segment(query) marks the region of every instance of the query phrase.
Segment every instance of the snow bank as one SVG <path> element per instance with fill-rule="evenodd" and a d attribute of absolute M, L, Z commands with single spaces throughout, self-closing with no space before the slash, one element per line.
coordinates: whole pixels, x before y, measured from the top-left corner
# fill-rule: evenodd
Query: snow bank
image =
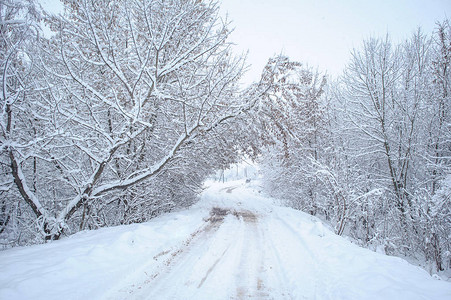
<path fill-rule="evenodd" d="M 203 218 L 206 212 L 193 209 L 187 211 L 169 214 L 155 219 L 147 223 L 107 228 L 94 231 L 85 231 L 49 244 L 9 249 L 0 253 L 0 299 L 98 299 L 113 286 L 126 279 L 127 274 L 139 269 L 146 264 L 152 264 L 153 258 L 161 252 L 175 248 L 184 241 L 189 234 L 204 224 Z"/>

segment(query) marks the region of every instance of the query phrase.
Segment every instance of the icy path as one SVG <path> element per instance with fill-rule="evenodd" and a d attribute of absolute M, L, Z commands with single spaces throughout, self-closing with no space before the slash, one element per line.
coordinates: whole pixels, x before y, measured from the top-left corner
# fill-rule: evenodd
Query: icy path
<path fill-rule="evenodd" d="M 257 185 L 237 181 L 226 184 L 214 184 L 204 193 L 201 202 L 191 209 L 158 218 L 148 223 L 81 233 L 67 239 L 47 245 L 11 250 L 0 253 L 0 299 L 410 299 L 451 299 L 451 283 L 433 279 L 423 270 L 413 266 L 398 258 L 384 256 L 358 247 L 333 234 L 316 219 L 300 212 L 274 205 L 273 200 L 260 196 Z"/>

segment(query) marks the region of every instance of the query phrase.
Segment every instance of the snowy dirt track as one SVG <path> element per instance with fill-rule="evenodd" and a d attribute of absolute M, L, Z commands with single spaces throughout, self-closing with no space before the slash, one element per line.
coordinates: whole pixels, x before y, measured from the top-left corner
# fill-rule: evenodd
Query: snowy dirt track
<path fill-rule="evenodd" d="M 0 253 L 0 299 L 410 299 L 451 299 L 451 283 L 431 278 L 425 271 L 398 258 L 384 256 L 356 246 L 329 231 L 318 219 L 297 211 L 275 205 L 274 200 L 260 196 L 258 183 L 237 181 L 225 184 L 211 183 L 198 204 L 190 209 L 166 215 L 147 223 L 80 233 L 54 243 L 26 248 L 13 249 Z"/>

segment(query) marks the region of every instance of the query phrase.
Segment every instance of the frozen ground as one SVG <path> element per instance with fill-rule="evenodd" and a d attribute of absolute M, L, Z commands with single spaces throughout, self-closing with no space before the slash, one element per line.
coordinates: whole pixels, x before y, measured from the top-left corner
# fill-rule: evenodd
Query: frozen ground
<path fill-rule="evenodd" d="M 210 182 L 199 203 L 190 209 L 162 216 L 147 223 L 83 232 L 53 243 L 24 248 L 18 248 L 0 252 L 0 299 L 249 299 L 451 299 L 451 283 L 432 278 L 427 272 L 399 258 L 385 256 L 356 246 L 330 232 L 319 220 L 298 211 L 277 206 L 273 200 L 260 195 L 257 181 L 235 181 L 223 184 Z"/>

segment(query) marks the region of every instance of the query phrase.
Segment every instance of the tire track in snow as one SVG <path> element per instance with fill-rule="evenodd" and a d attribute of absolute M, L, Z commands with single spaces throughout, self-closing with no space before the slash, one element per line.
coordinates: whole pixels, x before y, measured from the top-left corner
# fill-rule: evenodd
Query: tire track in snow
<path fill-rule="evenodd" d="M 263 268 L 263 253 L 264 249 L 260 247 L 262 238 L 258 228 L 258 217 L 250 211 L 243 211 L 236 214 L 240 221 L 244 238 L 244 242 L 242 247 L 238 273 L 236 280 L 236 296 L 238 299 L 249 298 L 256 298 L 261 299 L 268 296 L 268 294 L 264 292 L 264 285 L 260 275 Z"/>
<path fill-rule="evenodd" d="M 230 247 L 230 244 L 229 247 L 226 248 L 222 254 L 208 270 L 204 277 L 202 279 L 197 288 L 201 288 L 204 283 L 210 274 L 214 269 L 220 261 L 223 258 L 227 251 Z"/>
<path fill-rule="evenodd" d="M 228 291 L 228 285 L 218 285 L 218 281 L 224 284 L 224 279 L 222 282 L 217 278 L 226 279 L 224 268 L 229 270 L 228 263 L 236 261 L 235 256 L 239 249 L 235 243 L 239 230 L 234 226 L 235 218 L 227 212 L 223 214 L 222 220 L 217 229 L 201 237 L 180 255 L 178 259 L 174 261 L 170 268 L 165 269 L 159 277 L 150 284 L 140 294 L 141 298 L 134 297 L 134 299 L 211 299 L 208 294 L 217 296 Z"/>
<path fill-rule="evenodd" d="M 266 279 L 268 283 L 277 281 L 275 288 L 275 292 L 281 292 L 278 296 L 282 299 L 294 299 L 290 294 L 287 284 L 289 280 L 286 274 L 282 268 L 283 264 L 281 257 L 281 253 L 276 246 L 274 239 L 269 236 L 270 233 L 269 228 L 270 227 L 267 223 L 265 228 L 267 233 L 264 242 L 265 240 L 266 245 L 270 247 L 270 251 L 267 251 L 266 254 L 269 259 L 264 260 L 271 265 L 266 267 L 268 274 Z M 271 275 L 271 280 L 268 275 Z M 272 286 L 268 284 L 268 287 Z"/>
<path fill-rule="evenodd" d="M 271 219 L 271 224 L 270 229 L 275 229 L 274 232 L 278 235 L 271 239 L 279 258 L 285 258 L 280 260 L 280 265 L 283 266 L 297 263 L 298 267 L 297 272 L 288 276 L 288 271 L 284 270 L 280 271 L 287 277 L 286 283 L 290 283 L 289 292 L 290 295 L 303 295 L 309 299 L 316 299 L 319 291 L 319 286 L 324 285 L 319 283 L 318 281 L 320 277 L 318 277 L 319 271 L 322 267 L 317 257 L 302 237 L 302 234 L 276 213 Z M 278 242 L 274 244 L 274 238 L 278 238 Z M 304 259 L 306 254 L 310 259 Z M 280 228 L 278 230 L 274 228 Z"/>
<path fill-rule="evenodd" d="M 287 280 L 281 267 L 282 263 L 277 249 L 269 234 L 268 215 L 257 215 L 249 211 L 245 211 L 237 214 L 242 224 L 243 234 L 245 241 L 242 247 L 239 267 L 237 275 L 236 294 L 232 299 L 293 299 L 287 291 L 286 284 Z"/>
<path fill-rule="evenodd" d="M 209 218 L 205 219 L 205 223 L 192 233 L 177 247 L 173 249 L 164 250 L 157 254 L 147 263 L 137 270 L 128 275 L 126 279 L 122 281 L 122 288 L 104 295 L 103 299 L 122 299 L 127 298 L 140 299 L 144 299 L 144 296 L 140 295 L 140 291 L 144 290 L 162 275 L 170 272 L 173 266 L 177 264 L 183 257 L 186 252 L 189 252 L 190 248 L 201 241 L 208 240 L 221 226 L 223 224 L 226 213 L 220 210 L 218 211 L 213 208 Z"/>
<path fill-rule="evenodd" d="M 340 283 L 342 276 L 341 271 L 334 268 L 330 268 L 331 265 L 335 266 L 334 261 L 328 260 L 329 255 L 315 253 L 302 237 L 303 233 L 299 232 L 294 226 L 279 216 L 277 214 L 276 218 L 295 235 L 300 243 L 307 251 L 312 260 L 311 261 L 314 265 L 315 291 L 315 297 L 329 299 L 333 299 L 336 295 L 336 291 L 340 289 Z M 310 237 L 314 236 L 323 237 L 324 234 L 321 222 L 320 224 L 320 229 L 316 228 L 319 222 L 314 220 L 315 227 L 310 230 L 319 230 L 320 232 L 314 235 L 310 232 L 309 235 Z M 327 242 L 321 247 L 328 247 Z"/>

